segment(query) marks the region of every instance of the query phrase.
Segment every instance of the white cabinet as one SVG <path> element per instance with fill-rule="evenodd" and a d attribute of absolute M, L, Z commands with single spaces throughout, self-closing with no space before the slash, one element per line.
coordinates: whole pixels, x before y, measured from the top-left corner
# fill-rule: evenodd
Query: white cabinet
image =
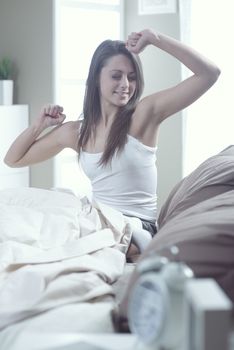
<path fill-rule="evenodd" d="M 28 126 L 28 105 L 15 105 L 5 106 L 1 105 L 0 108 L 0 189 L 8 188 L 12 187 L 29 186 L 29 167 L 17 168 L 11 168 L 6 165 L 3 160 L 8 149 L 17 136 Z"/>

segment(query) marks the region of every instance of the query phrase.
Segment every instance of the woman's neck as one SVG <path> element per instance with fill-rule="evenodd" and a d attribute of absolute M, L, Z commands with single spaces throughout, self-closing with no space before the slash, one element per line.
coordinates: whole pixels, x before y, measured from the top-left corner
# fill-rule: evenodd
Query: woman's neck
<path fill-rule="evenodd" d="M 108 128 L 113 122 L 118 111 L 118 109 L 117 107 L 113 107 L 113 105 L 106 106 L 102 105 L 101 108 L 101 121 L 100 123 L 106 128 Z"/>

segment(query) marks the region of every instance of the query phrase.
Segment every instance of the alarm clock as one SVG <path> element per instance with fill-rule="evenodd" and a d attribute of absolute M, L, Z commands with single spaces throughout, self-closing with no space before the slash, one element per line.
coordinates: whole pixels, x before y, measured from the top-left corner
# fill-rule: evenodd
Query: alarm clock
<path fill-rule="evenodd" d="M 130 331 L 137 336 L 139 342 L 145 345 L 145 349 L 154 349 L 157 347 L 165 349 L 177 349 L 181 345 L 183 333 L 182 331 L 183 303 L 185 287 L 186 282 L 193 277 L 193 272 L 187 265 L 181 262 L 171 262 L 164 257 L 157 256 L 153 256 L 138 263 L 137 271 L 141 274 L 132 291 L 128 307 L 128 318 Z M 176 247 L 170 250 L 178 252 Z"/>

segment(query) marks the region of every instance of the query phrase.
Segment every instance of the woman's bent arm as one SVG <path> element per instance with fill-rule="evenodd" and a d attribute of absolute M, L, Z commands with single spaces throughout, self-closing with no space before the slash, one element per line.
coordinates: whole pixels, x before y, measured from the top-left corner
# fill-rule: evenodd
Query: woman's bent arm
<path fill-rule="evenodd" d="M 29 127 L 18 136 L 9 149 L 3 161 L 9 166 L 14 167 L 20 167 L 27 166 L 49 159 L 61 151 L 65 147 L 76 147 L 76 136 L 78 135 L 76 132 L 75 122 L 70 122 L 62 124 L 66 116 L 62 114 L 61 107 L 57 106 L 44 107 L 44 108 L 39 116 L 30 127 Z M 43 136 L 39 137 L 43 131 L 51 126 L 56 126 L 55 128 L 47 133 Z"/>

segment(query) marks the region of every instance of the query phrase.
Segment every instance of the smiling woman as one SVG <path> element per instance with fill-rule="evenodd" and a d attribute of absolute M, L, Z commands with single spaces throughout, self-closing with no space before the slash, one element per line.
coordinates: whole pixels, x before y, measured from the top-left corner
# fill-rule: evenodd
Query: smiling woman
<path fill-rule="evenodd" d="M 96 49 L 91 60 L 86 84 L 82 116 L 76 121 L 64 122 L 66 117 L 61 106 L 57 105 L 49 105 L 45 106 L 29 128 L 24 131 L 15 141 L 6 154 L 5 162 L 12 167 L 22 167 L 46 160 L 60 153 L 64 148 L 68 148 L 76 152 L 81 165 L 84 171 L 90 179 L 92 186 L 92 200 L 105 205 L 122 213 L 130 221 L 133 237 L 132 242 L 139 252 L 143 251 L 157 231 L 156 225 L 157 215 L 157 185 L 156 152 L 159 128 L 163 121 L 194 102 L 215 83 L 220 73 L 218 67 L 213 63 L 188 46 L 159 32 L 145 29 L 139 32 L 133 32 L 129 34 L 126 41 L 112 40 L 106 39 Z M 193 73 L 190 77 L 172 87 L 141 98 L 144 84 L 139 54 L 149 46 L 160 49 L 171 55 L 185 65 Z M 41 135 L 49 126 L 55 126 L 45 135 Z"/>

